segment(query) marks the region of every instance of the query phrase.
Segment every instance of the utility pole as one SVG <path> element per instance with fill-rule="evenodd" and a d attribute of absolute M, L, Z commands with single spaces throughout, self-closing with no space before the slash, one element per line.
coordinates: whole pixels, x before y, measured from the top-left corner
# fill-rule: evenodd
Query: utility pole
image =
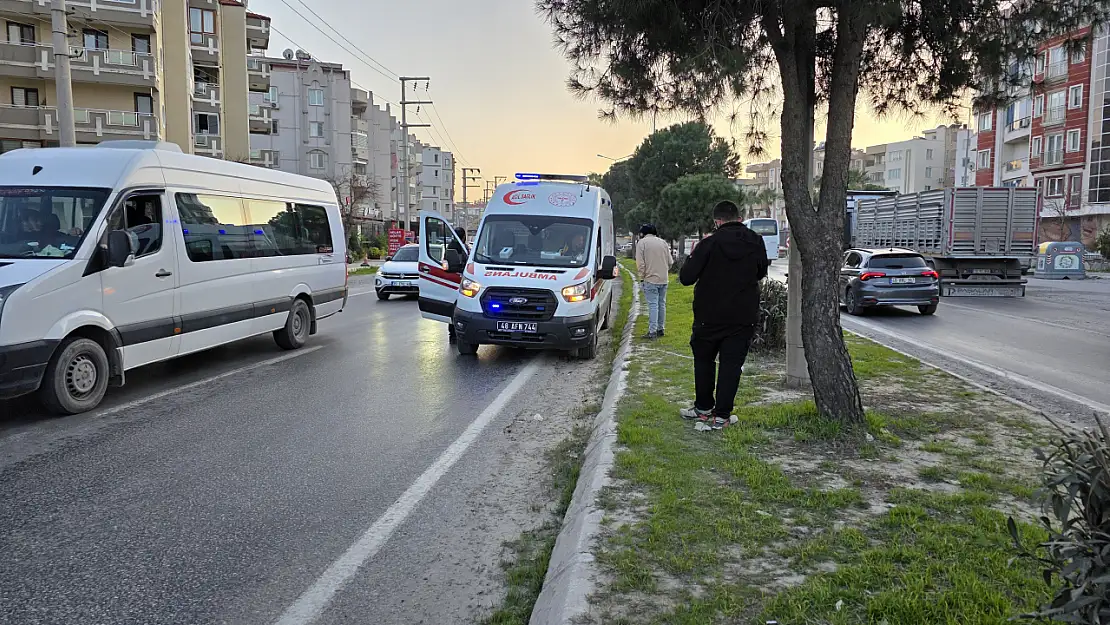
<path fill-rule="evenodd" d="M 52 42 L 55 68 L 56 93 L 59 130 L 59 146 L 64 147 L 76 147 L 76 142 L 73 97 L 70 64 L 70 51 L 68 43 L 68 25 L 65 0 L 52 0 L 51 7 Z"/>
<path fill-rule="evenodd" d="M 429 127 L 429 124 L 408 124 L 407 119 L 407 105 L 412 104 L 420 105 L 425 104 L 432 104 L 432 101 L 420 100 L 407 101 L 407 88 L 409 82 L 429 81 L 429 77 L 400 77 L 401 89 L 401 99 L 399 105 L 401 109 L 401 127 L 403 135 L 402 154 L 403 165 L 401 169 L 403 176 L 402 198 L 406 224 L 411 223 L 409 215 L 409 183 L 411 171 L 409 160 L 409 128 Z"/>
<path fill-rule="evenodd" d="M 464 212 L 466 216 L 466 226 L 469 230 L 471 226 L 469 219 L 471 215 L 471 208 L 467 201 L 467 191 L 469 187 L 479 185 L 470 185 L 471 180 L 478 180 L 482 177 L 479 175 L 469 175 L 468 171 L 478 174 L 482 173 L 480 168 L 466 167 L 462 167 L 462 180 L 463 184 L 462 188 Z"/>
<path fill-rule="evenodd" d="M 493 195 L 496 185 L 494 181 L 486 181 L 485 186 L 485 195 L 484 202 L 488 204 L 489 200 Z"/>
<path fill-rule="evenodd" d="M 493 181 L 493 185 L 496 190 L 496 187 L 500 185 L 502 181 L 507 180 L 507 176 L 495 176 Z"/>

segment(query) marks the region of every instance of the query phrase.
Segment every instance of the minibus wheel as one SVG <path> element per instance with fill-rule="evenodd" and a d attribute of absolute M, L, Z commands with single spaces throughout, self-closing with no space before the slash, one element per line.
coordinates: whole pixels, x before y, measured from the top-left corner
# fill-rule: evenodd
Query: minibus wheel
<path fill-rule="evenodd" d="M 94 340 L 82 337 L 71 337 L 59 345 L 47 368 L 39 390 L 40 401 L 46 409 L 55 414 L 66 415 L 78 414 L 93 409 L 101 402 L 109 383 L 110 371 L 108 358 L 102 346 Z"/>
<path fill-rule="evenodd" d="M 594 332 L 593 339 L 588 346 L 577 349 L 575 354 L 578 359 L 585 360 L 592 360 L 596 358 L 598 345 L 598 332 Z"/>
<path fill-rule="evenodd" d="M 312 321 L 311 314 L 307 303 L 303 299 L 297 298 L 293 302 L 285 326 L 278 330 L 274 331 L 273 335 L 276 342 L 281 348 L 288 350 L 300 349 L 306 342 L 311 329 Z"/>

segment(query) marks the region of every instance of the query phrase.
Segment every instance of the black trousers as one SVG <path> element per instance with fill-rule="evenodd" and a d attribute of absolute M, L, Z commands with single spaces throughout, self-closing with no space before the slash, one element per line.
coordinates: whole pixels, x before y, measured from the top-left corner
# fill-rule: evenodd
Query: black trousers
<path fill-rule="evenodd" d="M 715 415 L 727 419 L 732 413 L 742 371 L 754 332 L 754 325 L 731 325 L 725 326 L 701 324 L 695 321 L 690 342 L 693 357 L 696 395 L 695 407 L 700 410 L 713 410 Z M 716 364 L 719 358 L 720 364 L 719 371 Z M 716 384 L 716 396 L 714 390 Z"/>

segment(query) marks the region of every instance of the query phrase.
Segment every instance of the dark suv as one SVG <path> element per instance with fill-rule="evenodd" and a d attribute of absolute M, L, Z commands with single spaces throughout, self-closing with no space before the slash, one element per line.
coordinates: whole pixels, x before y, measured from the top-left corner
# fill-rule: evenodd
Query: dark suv
<path fill-rule="evenodd" d="M 932 269 L 921 255 L 910 250 L 891 248 L 887 249 L 851 249 L 846 252 L 840 274 L 839 290 L 841 303 L 851 315 L 862 315 L 866 308 L 881 306 L 917 306 L 922 315 L 932 315 L 937 311 L 940 293 L 938 273 Z"/>

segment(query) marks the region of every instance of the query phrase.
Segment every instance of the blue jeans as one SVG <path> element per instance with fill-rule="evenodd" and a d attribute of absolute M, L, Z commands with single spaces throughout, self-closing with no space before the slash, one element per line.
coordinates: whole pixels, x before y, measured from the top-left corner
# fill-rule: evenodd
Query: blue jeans
<path fill-rule="evenodd" d="M 654 333 L 665 329 L 667 284 L 655 284 L 646 281 L 642 283 L 643 287 L 643 291 L 647 302 L 649 317 L 649 325 L 648 329 L 649 333 Z"/>

